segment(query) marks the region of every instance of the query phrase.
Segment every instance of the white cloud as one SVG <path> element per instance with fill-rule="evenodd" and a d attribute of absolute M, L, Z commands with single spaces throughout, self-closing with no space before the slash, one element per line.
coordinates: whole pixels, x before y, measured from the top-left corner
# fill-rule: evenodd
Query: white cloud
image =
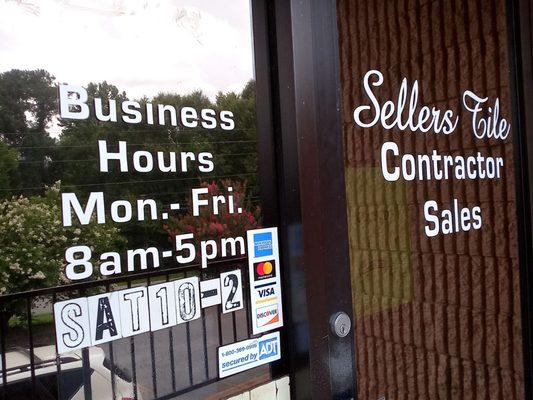
<path fill-rule="evenodd" d="M 89 2 L 82 0 L 0 0 L 0 72 L 12 69 L 46 69 L 55 75 L 58 81 L 84 85 L 91 81 L 96 82 L 105 80 L 126 91 L 130 97 L 151 96 L 163 91 L 185 93 L 199 88 L 212 98 L 217 92 L 240 89 L 253 76 L 252 45 L 249 1 L 244 0 L 96 0 Z"/>

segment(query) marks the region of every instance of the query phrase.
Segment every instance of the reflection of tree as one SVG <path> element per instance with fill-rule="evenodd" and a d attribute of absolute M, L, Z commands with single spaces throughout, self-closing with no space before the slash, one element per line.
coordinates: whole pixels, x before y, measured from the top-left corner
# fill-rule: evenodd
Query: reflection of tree
<path fill-rule="evenodd" d="M 151 99 L 143 98 L 138 100 L 142 105 L 148 103 L 173 105 L 177 109 L 187 106 L 199 109 L 206 108 L 231 110 L 234 114 L 236 129 L 230 132 L 217 129 L 185 128 L 180 122 L 177 127 L 152 125 L 145 123 L 133 125 L 119 121 L 115 123 L 101 122 L 93 119 L 80 121 L 60 121 L 62 132 L 58 140 L 52 139 L 46 130 L 57 111 L 57 98 L 54 77 L 44 70 L 28 71 L 13 70 L 0 74 L 0 137 L 2 142 L 18 152 L 18 168 L 10 173 L 9 188 L 24 194 L 41 193 L 45 185 L 61 179 L 65 187 L 74 186 L 79 193 L 86 193 L 98 188 L 98 183 L 107 184 L 106 189 L 113 198 L 134 195 L 157 194 L 161 201 L 174 200 L 178 185 L 182 192 L 198 183 L 191 178 L 208 178 L 218 176 L 246 174 L 252 190 L 256 189 L 255 108 L 254 82 L 249 82 L 241 93 L 219 93 L 213 103 L 200 90 L 184 95 L 172 93 L 162 93 Z M 169 177 L 176 179 L 175 185 L 168 181 L 169 175 L 155 171 L 149 174 L 132 173 L 127 175 L 114 171 L 104 175 L 97 170 L 97 143 L 98 139 L 105 139 L 113 147 L 120 140 L 127 141 L 132 152 L 136 150 L 159 151 L 211 151 L 215 156 L 215 171 L 208 176 L 201 176 L 196 170 Z M 119 106 L 127 94 L 115 86 L 106 82 L 88 84 L 89 102 L 96 97 L 104 99 L 115 99 Z M 7 183 L 1 187 L 0 196 L 6 197 L 9 193 Z M 0 164 L 10 157 L 7 153 L 0 151 Z M 134 184 L 113 186 L 112 183 L 123 182 L 126 178 Z"/>
<path fill-rule="evenodd" d="M 16 180 L 15 176 L 17 171 L 18 165 L 18 153 L 0 140 L 0 188 L 10 188 L 14 184 Z"/>
<path fill-rule="evenodd" d="M 122 122 L 101 122 L 93 118 L 86 120 L 58 120 L 61 133 L 57 138 L 51 138 L 48 132 L 51 121 L 57 116 L 57 97 L 54 77 L 44 70 L 28 71 L 13 70 L 0 74 L 0 199 L 10 199 L 12 195 L 23 195 L 30 207 L 45 193 L 44 186 L 60 181 L 63 192 L 75 192 L 83 202 L 90 192 L 104 191 L 107 203 L 122 198 L 134 202 L 138 199 L 147 198 L 156 200 L 161 208 L 175 201 L 185 205 L 191 188 L 200 186 L 202 182 L 219 182 L 230 177 L 235 184 L 247 182 L 243 195 L 251 201 L 249 210 L 254 210 L 258 203 L 257 159 L 255 125 L 255 97 L 254 82 L 250 81 L 241 93 L 219 93 L 214 101 L 197 91 L 184 95 L 173 93 L 161 93 L 153 98 L 136 99 L 142 105 L 147 103 L 172 105 L 178 110 L 185 106 L 201 109 L 230 110 L 234 113 L 235 130 L 227 131 L 220 129 L 186 128 L 180 123 L 176 126 L 143 123 L 129 124 Z M 137 150 L 144 150 L 154 154 L 158 151 L 169 152 L 212 152 L 216 169 L 209 173 L 201 173 L 194 166 L 185 172 L 166 173 L 156 170 L 146 173 L 131 171 L 124 173 L 114 166 L 108 174 L 99 172 L 98 140 L 107 140 L 109 151 L 118 151 L 118 141 L 127 141 L 129 154 Z M 161 220 L 128 223 L 120 226 L 121 234 L 127 238 L 129 248 L 168 244 L 168 235 Z M 105 107 L 107 99 L 116 99 L 118 108 L 127 97 L 126 93 L 110 83 L 88 83 L 89 107 L 95 97 L 102 98 Z M 47 261 L 58 258 L 46 253 Z M 181 212 L 187 216 L 187 207 L 183 207 Z M 52 211 L 60 218 L 60 209 Z M 109 243 L 108 250 L 113 250 L 113 244 Z M 7 254 L 7 250 L 0 250 L 0 254 Z M 30 219 L 23 219 L 23 223 L 29 223 Z M 68 246 L 62 244 L 61 252 Z M 56 282 L 54 278 L 45 285 Z M 17 289 L 6 287 L 8 291 Z"/>
<path fill-rule="evenodd" d="M 248 191 L 250 195 L 257 192 L 256 162 L 254 85 L 251 81 L 241 94 L 230 93 L 218 95 L 214 104 L 199 90 L 186 95 L 162 93 L 151 99 L 143 98 L 138 101 L 143 105 L 147 103 L 171 105 L 178 110 L 185 106 L 197 109 L 231 110 L 234 114 L 236 129 L 230 132 L 221 129 L 185 128 L 180 121 L 176 127 L 170 125 L 128 124 L 120 120 L 115 123 L 94 121 L 94 119 L 78 121 L 61 121 L 63 129 L 57 148 L 57 157 L 54 163 L 54 176 L 61 179 L 65 190 L 77 192 L 83 198 L 89 191 L 103 190 L 109 201 L 124 199 L 132 201 L 141 198 L 154 198 L 161 206 L 185 200 L 193 187 L 197 187 L 201 181 L 222 179 L 229 176 L 236 180 L 240 176 L 249 182 Z M 114 168 L 108 173 L 99 173 L 97 140 L 106 140 L 110 151 L 118 151 L 118 141 L 127 141 L 129 154 L 137 150 L 150 151 L 153 155 L 158 151 L 178 153 L 184 151 L 196 153 L 210 151 L 215 157 L 215 170 L 208 174 L 202 174 L 194 167 L 185 172 L 163 173 L 156 169 L 148 173 L 135 172 L 123 173 Z M 140 223 L 132 222 L 120 228 L 128 238 L 131 246 L 144 246 L 165 243 L 167 236 L 162 227 L 161 221 L 144 221 Z M 100 84 L 88 84 L 89 104 L 93 98 L 116 99 L 118 106 L 127 96 L 113 85 L 104 82 Z"/>
<path fill-rule="evenodd" d="M 76 226 L 66 228 L 62 226 L 60 203 L 60 187 L 59 183 L 45 190 L 44 196 L 22 197 L 15 197 L 0 202 L 0 294 L 19 292 L 44 287 L 58 285 L 62 279 L 64 268 L 64 252 L 66 247 L 76 245 L 89 244 L 93 249 L 93 254 L 99 255 L 111 247 L 118 248 L 123 247 L 124 239 L 120 234 L 118 229 L 109 225 L 99 225 L 93 222 L 84 227 Z"/>
<path fill-rule="evenodd" d="M 13 70 L 0 74 L 0 127 L 0 132 L 7 132 L 11 134 L 4 139 L 11 145 L 21 145 L 27 133 L 32 131 L 40 132 L 45 136 L 45 129 L 55 111 L 56 93 L 54 86 L 54 77 L 44 70 L 26 71 Z"/>
<path fill-rule="evenodd" d="M 46 183 L 51 183 L 46 167 L 46 161 L 52 154 L 54 142 L 46 132 L 46 128 L 51 120 L 56 108 L 56 90 L 54 84 L 54 77 L 44 70 L 26 71 L 13 70 L 0 74 L 0 137 L 2 141 L 18 151 L 21 162 L 17 170 L 19 176 L 15 180 L 15 172 L 11 177 L 11 183 L 19 187 L 41 187 Z"/>

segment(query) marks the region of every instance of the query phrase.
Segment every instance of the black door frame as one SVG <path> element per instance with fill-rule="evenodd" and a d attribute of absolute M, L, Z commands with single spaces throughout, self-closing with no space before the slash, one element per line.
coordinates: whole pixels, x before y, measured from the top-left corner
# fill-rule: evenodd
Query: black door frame
<path fill-rule="evenodd" d="M 300 184 L 302 195 L 302 216 L 306 271 L 308 308 L 313 311 L 309 315 L 310 337 L 310 354 L 313 396 L 317 398 L 348 399 L 355 398 L 355 344 L 353 330 L 344 338 L 337 337 L 332 331 L 329 324 L 330 316 L 339 311 L 345 312 L 353 321 L 344 168 L 343 136 L 340 118 L 340 78 L 336 0 L 309 0 L 305 1 L 292 1 L 292 16 L 296 110 L 295 116 L 300 166 L 302 170 Z"/>
<path fill-rule="evenodd" d="M 533 235 L 532 231 L 533 221 L 533 186 L 529 183 L 533 182 L 533 163 L 528 160 L 533 160 L 533 63 L 533 0 L 507 0 L 508 33 L 509 37 L 509 65 L 511 73 L 511 86 L 514 129 L 513 133 L 517 206 L 517 227 L 518 231 L 522 327 L 524 368 L 525 398 L 529 400 L 533 399 L 533 269 Z"/>
<path fill-rule="evenodd" d="M 280 251 L 283 278 L 282 283 L 284 306 L 285 327 L 282 331 L 282 359 L 273 365 L 272 370 L 274 379 L 290 371 L 291 386 L 291 397 L 297 399 L 311 398 L 310 386 L 308 333 L 307 306 L 305 295 L 305 274 L 302 256 L 301 231 L 302 226 L 300 204 L 299 173 L 296 138 L 294 134 L 294 101 L 292 67 L 292 52 L 289 7 L 289 3 L 285 1 L 252 0 L 252 12 L 256 82 L 256 93 L 258 152 L 261 197 L 263 201 L 264 226 L 278 226 Z"/>
<path fill-rule="evenodd" d="M 340 119 L 340 84 L 338 60 L 336 2 L 332 0 L 287 1 L 283 0 L 257 0 L 252 2 L 253 16 L 258 117 L 258 130 L 261 174 L 262 198 L 276 204 L 279 213 L 265 211 L 265 224 L 280 226 L 281 261 L 284 266 L 284 290 L 286 322 L 283 337 L 286 361 L 279 364 L 280 372 L 289 367 L 291 380 L 291 399 L 355 399 L 355 351 L 353 331 L 343 339 L 334 335 L 329 326 L 330 317 L 337 311 L 345 311 L 353 321 L 349 261 L 344 172 L 343 140 Z M 276 171 L 275 176 L 269 176 L 267 171 Z"/>

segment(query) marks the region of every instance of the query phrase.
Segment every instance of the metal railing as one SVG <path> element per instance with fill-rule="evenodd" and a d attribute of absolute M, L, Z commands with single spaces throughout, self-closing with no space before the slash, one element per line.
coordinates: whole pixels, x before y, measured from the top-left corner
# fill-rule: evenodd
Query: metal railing
<path fill-rule="evenodd" d="M 1 296 L 0 305 L 1 398 L 8 399 L 12 384 L 24 384 L 33 398 L 65 398 L 72 389 L 73 382 L 65 382 L 62 376 L 74 358 L 58 354 L 54 324 L 36 325 L 34 319 L 36 303 L 45 301 L 49 308 L 58 301 L 138 286 L 145 286 L 191 276 L 198 276 L 202 281 L 227 270 L 239 268 L 243 277 L 244 309 L 223 315 L 219 305 L 201 309 L 201 318 L 169 328 L 117 340 L 97 346 L 106 354 L 102 366 L 91 365 L 91 355 L 89 347 L 81 350 L 81 384 L 74 392 L 83 390 L 86 399 L 101 399 L 93 393 L 105 393 L 109 398 L 122 400 L 121 385 L 132 391 L 134 399 L 161 399 L 172 398 L 209 384 L 218 381 L 217 347 L 225 344 L 245 339 L 250 336 L 249 301 L 247 294 L 247 258 L 241 257 L 222 261 L 213 261 L 209 269 L 202 271 L 199 265 L 192 265 L 185 268 L 170 268 L 87 282 L 66 285 Z M 21 351 L 27 355 L 28 363 L 22 365 L 10 366 L 7 354 Z M 25 310 L 22 322 L 19 315 L 19 328 L 10 327 L 8 319 L 14 307 Z M 46 345 L 55 345 L 55 359 L 43 360 L 35 354 Z M 47 386 L 43 392 L 42 376 L 52 377 L 56 375 L 57 387 Z M 95 373 L 105 376 L 97 382 L 99 387 L 92 388 L 96 376 L 92 373 L 95 367 L 101 368 Z M 107 389 L 103 387 L 106 373 L 110 376 Z"/>

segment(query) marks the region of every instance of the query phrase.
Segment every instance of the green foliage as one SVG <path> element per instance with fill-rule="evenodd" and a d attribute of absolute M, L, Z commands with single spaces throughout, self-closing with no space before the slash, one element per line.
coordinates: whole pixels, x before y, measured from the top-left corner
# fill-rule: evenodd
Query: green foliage
<path fill-rule="evenodd" d="M 256 131 L 254 82 L 250 81 L 241 93 L 219 93 L 213 102 L 199 90 L 188 94 L 161 93 L 152 98 L 130 99 L 123 90 L 108 82 L 90 83 L 86 86 L 89 98 L 87 103 L 94 116 L 94 98 L 102 98 L 105 114 L 109 108 L 108 99 L 116 100 L 118 111 L 126 99 L 139 101 L 143 115 L 146 103 L 172 105 L 179 111 L 184 106 L 200 109 L 229 110 L 234 114 L 235 130 L 225 131 L 218 124 L 215 129 L 189 128 L 178 122 L 177 126 L 158 125 L 156 112 L 154 124 L 147 124 L 145 115 L 140 124 L 126 124 L 119 117 L 117 122 L 102 122 L 92 118 L 85 120 L 58 120 L 56 79 L 45 70 L 24 71 L 13 70 L 0 74 L 0 293 L 10 293 L 55 285 L 61 282 L 65 248 L 77 244 L 93 246 L 93 261 L 103 249 L 119 251 L 127 242 L 127 247 L 168 246 L 169 230 L 187 232 L 188 226 L 194 226 L 200 238 L 219 234 L 221 225 L 225 235 L 242 235 L 245 229 L 259 225 Z M 175 202 L 186 205 L 192 189 L 210 181 L 222 191 L 228 177 L 236 190 L 239 204 L 247 211 L 239 216 L 224 215 L 207 224 L 207 216 L 202 216 L 195 222 L 186 206 L 178 214 L 174 213 L 164 230 L 161 220 L 133 222 L 121 225 L 120 233 L 114 226 L 92 224 L 83 227 L 63 228 L 60 219 L 59 186 L 53 183 L 61 181 L 61 192 L 74 192 L 83 204 L 90 192 L 105 192 L 106 204 L 116 200 L 127 200 L 134 204 L 139 199 L 155 199 L 160 210 Z M 212 152 L 216 169 L 210 173 L 200 172 L 193 162 L 186 171 L 171 173 L 156 170 L 142 173 L 131 170 L 126 173 L 120 171 L 114 161 L 108 174 L 99 171 L 98 140 L 107 140 L 109 151 L 118 151 L 118 141 L 127 141 L 130 166 L 133 151 L 144 150 L 155 156 L 159 150 L 167 155 L 174 151 L 179 157 L 181 152 Z M 57 138 L 49 135 L 51 122 L 59 126 L 61 133 Z"/>
<path fill-rule="evenodd" d="M 238 94 L 231 92 L 225 94 L 219 93 L 216 99 L 216 109 L 221 110 L 231 110 L 235 117 L 235 129 L 228 138 L 219 142 L 213 146 L 213 152 L 218 170 L 218 175 L 239 174 L 245 175 L 244 179 L 249 183 L 248 188 L 256 189 L 258 184 L 257 175 L 257 145 L 255 95 L 255 81 L 249 81 L 241 93 Z M 224 143 L 231 140 L 232 144 Z"/>
<path fill-rule="evenodd" d="M 53 315 L 51 314 L 44 314 L 32 315 L 31 322 L 32 320 L 32 326 L 34 327 L 42 325 L 50 325 L 54 323 Z M 15 315 L 9 319 L 8 324 L 9 328 L 28 328 L 28 320 L 26 316 Z"/>
<path fill-rule="evenodd" d="M 185 106 L 199 109 L 230 110 L 234 113 L 235 130 L 225 131 L 219 127 L 211 130 L 184 127 L 179 121 L 176 127 L 170 125 L 129 124 L 122 122 L 120 118 L 115 122 L 100 122 L 94 119 L 75 121 L 62 121 L 63 131 L 56 147 L 56 156 L 52 165 L 54 179 L 61 179 L 64 190 L 75 192 L 83 201 L 90 191 L 100 190 L 105 192 L 107 201 L 122 199 L 133 201 L 140 198 L 154 198 L 160 206 L 175 202 L 185 203 L 192 187 L 197 187 L 203 181 L 219 181 L 228 176 L 235 180 L 247 180 L 246 195 L 252 197 L 258 192 L 255 116 L 255 97 L 254 82 L 249 82 L 240 95 L 232 92 L 225 94 L 219 93 L 214 103 L 199 90 L 185 95 L 170 93 L 161 93 L 151 99 L 145 98 L 136 100 L 142 105 L 151 102 L 155 109 L 157 104 L 173 105 L 178 111 Z M 126 141 L 129 155 L 138 150 L 147 151 L 154 155 L 160 151 L 166 154 L 176 152 L 179 158 L 180 152 L 212 152 L 216 169 L 210 173 L 200 173 L 192 166 L 186 172 L 166 173 L 157 170 L 147 173 L 141 173 L 131 170 L 127 173 L 119 172 L 115 161 L 111 163 L 111 170 L 103 175 L 99 170 L 98 140 L 107 140 L 109 151 L 118 151 L 118 141 Z M 137 222 L 133 221 L 122 227 L 122 233 L 128 237 L 129 247 L 156 245 L 166 243 L 167 235 L 161 228 L 161 221 L 149 221 Z M 89 84 L 87 88 L 89 96 L 88 104 L 92 104 L 95 97 L 117 100 L 117 109 L 128 95 L 109 83 Z M 143 114 L 146 107 L 140 107 Z"/>
<path fill-rule="evenodd" d="M 45 70 L 11 70 L 0 74 L 0 138 L 8 145 L 17 150 L 20 161 L 16 171 L 10 172 L 9 188 L 17 189 L 23 187 L 37 189 L 28 191 L 24 194 L 38 193 L 43 184 L 52 182 L 47 166 L 47 161 L 53 159 L 54 155 L 53 149 L 54 141 L 46 131 L 47 127 L 56 111 L 57 104 L 54 77 Z M 8 195 L 10 191 L 0 191 L 0 197 Z M 2 185 L 1 190 L 7 187 Z"/>
<path fill-rule="evenodd" d="M 82 228 L 78 226 L 68 227 L 62 227 L 60 203 L 60 183 L 46 189 L 44 197 L 35 196 L 28 198 L 22 196 L 2 201 L 0 205 L 0 293 L 11 293 L 58 285 L 64 278 L 64 251 L 68 246 L 87 244 L 91 246 L 94 253 L 98 254 L 106 250 L 121 248 L 124 243 L 124 239 L 117 228 L 109 225 L 99 225 L 93 222 Z"/>
<path fill-rule="evenodd" d="M 14 69 L 0 74 L 0 134 L 8 133 L 7 140 L 11 145 L 21 145 L 26 133 L 30 131 L 44 133 L 56 107 L 56 92 L 54 84 L 54 77 L 45 70 L 18 70 Z"/>
<path fill-rule="evenodd" d="M 0 140 L 0 189 L 9 188 L 15 183 L 15 178 L 17 170 L 18 164 L 18 152 L 15 150 L 7 146 L 4 142 Z M 4 190 L 3 195 L 8 195 L 10 191 Z"/>

